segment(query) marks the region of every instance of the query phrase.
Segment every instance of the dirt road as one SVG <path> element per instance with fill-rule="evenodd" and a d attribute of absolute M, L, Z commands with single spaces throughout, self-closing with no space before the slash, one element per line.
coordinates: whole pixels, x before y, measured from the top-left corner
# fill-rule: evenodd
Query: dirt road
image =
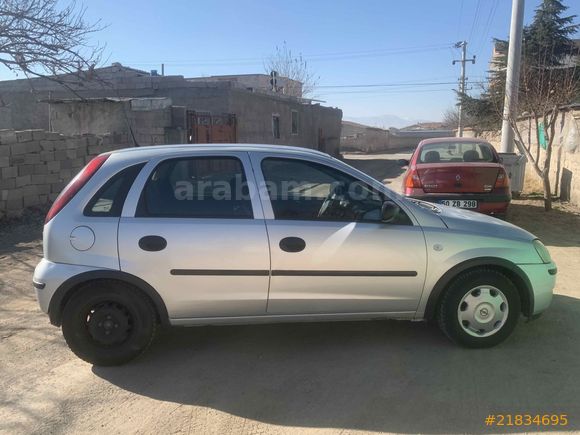
<path fill-rule="evenodd" d="M 375 322 L 216 327 L 171 330 L 161 334 L 148 353 L 135 362 L 119 368 L 96 368 L 77 359 L 67 348 L 59 332 L 38 309 L 30 283 L 32 271 L 41 254 L 41 218 L 31 219 L 31 223 L 0 229 L 0 432 L 5 433 L 261 433 L 325 433 L 365 431 L 446 433 L 528 431 L 538 428 L 486 427 L 483 420 L 491 413 L 568 414 L 569 426 L 541 430 L 580 430 L 580 227 L 580 215 L 561 207 L 549 214 L 542 212 L 537 201 L 514 201 L 509 218 L 544 239 L 560 269 L 553 307 L 541 318 L 531 323 L 521 322 L 511 339 L 496 348 L 485 350 L 466 350 L 453 345 L 434 327 L 425 323 Z M 393 181 L 402 174 L 390 155 L 359 159 L 354 164 L 381 178 Z"/>

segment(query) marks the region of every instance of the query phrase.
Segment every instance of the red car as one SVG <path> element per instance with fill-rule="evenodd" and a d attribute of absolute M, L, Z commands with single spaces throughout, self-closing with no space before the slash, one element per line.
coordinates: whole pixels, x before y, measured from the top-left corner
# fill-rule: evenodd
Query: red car
<path fill-rule="evenodd" d="M 491 144 L 476 138 L 459 138 L 454 137 L 428 139 L 420 142 L 410 160 L 400 160 L 401 165 L 408 166 L 403 183 L 403 194 L 409 197 L 441 204 L 468 209 L 504 218 L 511 199 L 509 179 L 497 153 Z"/>

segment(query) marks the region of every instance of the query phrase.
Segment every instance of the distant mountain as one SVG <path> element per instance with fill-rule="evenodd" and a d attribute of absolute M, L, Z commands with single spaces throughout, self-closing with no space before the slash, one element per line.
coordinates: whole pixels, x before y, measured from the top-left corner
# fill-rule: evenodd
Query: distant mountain
<path fill-rule="evenodd" d="M 390 127 L 401 128 L 417 123 L 426 122 L 426 120 L 400 117 L 396 115 L 387 114 L 383 115 L 367 117 L 349 117 L 347 116 L 342 119 L 366 125 L 376 127 L 387 129 Z"/>

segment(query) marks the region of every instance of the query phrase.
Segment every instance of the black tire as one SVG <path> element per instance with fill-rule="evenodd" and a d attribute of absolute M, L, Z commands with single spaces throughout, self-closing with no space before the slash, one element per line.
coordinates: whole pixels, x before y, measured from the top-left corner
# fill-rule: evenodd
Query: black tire
<path fill-rule="evenodd" d="M 84 285 L 72 295 L 64 307 L 62 321 L 62 331 L 69 348 L 80 358 L 90 363 L 101 366 L 121 365 L 141 355 L 153 341 L 157 328 L 157 319 L 155 310 L 150 300 L 133 287 L 116 281 L 100 280 Z"/>
<path fill-rule="evenodd" d="M 497 270 L 485 268 L 478 268 L 464 273 L 455 278 L 445 292 L 439 304 L 437 320 L 442 331 L 454 342 L 465 347 L 474 348 L 485 348 L 494 346 L 502 342 L 512 333 L 518 322 L 521 312 L 521 303 L 518 291 L 512 281 L 505 275 Z M 507 300 L 507 317 L 490 336 L 475 336 L 468 333 L 460 323 L 458 312 L 462 299 L 471 291 L 479 286 L 491 286 L 501 291 Z"/>

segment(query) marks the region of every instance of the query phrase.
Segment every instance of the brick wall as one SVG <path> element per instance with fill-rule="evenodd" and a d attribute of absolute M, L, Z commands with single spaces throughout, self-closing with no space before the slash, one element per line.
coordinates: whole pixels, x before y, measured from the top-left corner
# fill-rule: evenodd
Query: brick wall
<path fill-rule="evenodd" d="M 62 189 L 91 158 L 100 153 L 130 146 L 126 135 L 111 135 L 97 136 L 91 135 L 67 136 L 42 130 L 0 130 L 0 218 L 18 216 L 28 207 L 48 205 L 53 201 Z"/>

